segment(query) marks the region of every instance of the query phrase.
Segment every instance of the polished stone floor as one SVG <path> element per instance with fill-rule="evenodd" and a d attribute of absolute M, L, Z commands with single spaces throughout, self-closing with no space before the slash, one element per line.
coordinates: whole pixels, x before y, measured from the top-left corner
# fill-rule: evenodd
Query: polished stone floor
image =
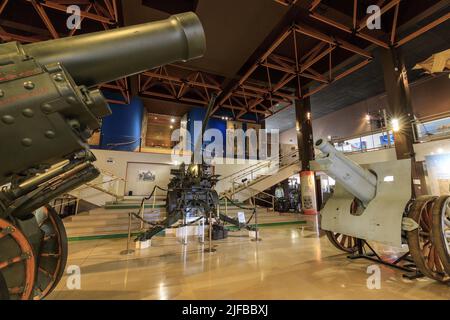
<path fill-rule="evenodd" d="M 373 263 L 364 260 L 350 261 L 329 243 L 326 236 L 319 236 L 313 227 L 294 225 L 271 227 L 261 229 L 262 242 L 251 242 L 246 231 L 233 232 L 228 239 L 214 242 L 217 251 L 213 253 L 204 253 L 204 247 L 192 238 L 187 246 L 183 246 L 173 237 L 155 237 L 151 248 L 138 251 L 128 256 L 119 254 L 126 247 L 126 239 L 81 241 L 71 242 L 69 246 L 70 254 L 68 266 L 80 267 L 80 289 L 74 289 L 76 277 L 65 275 L 55 291 L 50 295 L 49 299 L 450 299 L 450 287 L 428 279 L 408 280 L 404 279 L 401 272 L 381 266 L 381 289 L 368 289 L 367 280 L 369 276 L 366 269 Z"/>

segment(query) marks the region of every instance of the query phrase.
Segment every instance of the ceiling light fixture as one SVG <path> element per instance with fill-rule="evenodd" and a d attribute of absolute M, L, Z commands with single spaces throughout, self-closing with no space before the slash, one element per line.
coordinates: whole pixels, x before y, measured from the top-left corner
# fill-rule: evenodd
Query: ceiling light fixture
<path fill-rule="evenodd" d="M 399 132 L 400 130 L 400 124 L 399 119 L 398 119 L 395 118 L 391 120 L 392 130 L 395 132 Z"/>

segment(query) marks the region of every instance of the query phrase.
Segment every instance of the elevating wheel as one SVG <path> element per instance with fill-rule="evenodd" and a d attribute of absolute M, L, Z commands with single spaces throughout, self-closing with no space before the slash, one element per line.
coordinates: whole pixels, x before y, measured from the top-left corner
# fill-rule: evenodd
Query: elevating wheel
<path fill-rule="evenodd" d="M 437 198 L 432 196 L 422 196 L 415 200 L 411 207 L 408 217 L 413 219 L 419 226 L 417 229 L 407 232 L 407 239 L 410 252 L 415 264 L 422 274 L 433 279 L 443 282 L 449 281 L 449 277 L 445 274 L 443 264 L 439 256 L 432 236 L 433 230 L 433 209 L 436 202 Z"/>
<path fill-rule="evenodd" d="M 29 242 L 22 232 L 8 221 L 0 218 L 0 272 L 8 290 L 10 299 L 19 300 L 29 300 L 32 296 L 33 286 L 35 279 L 35 259 L 32 248 Z"/>
<path fill-rule="evenodd" d="M 357 243 L 357 238 L 350 236 L 345 235 L 343 234 L 330 231 L 326 231 L 326 234 L 331 243 L 338 249 L 348 253 L 352 253 L 356 252 L 358 248 Z"/>
<path fill-rule="evenodd" d="M 38 262 L 37 278 L 34 287 L 33 299 L 42 299 L 52 292 L 60 280 L 64 272 L 67 260 L 68 252 L 67 237 L 64 226 L 61 220 L 54 209 L 49 206 L 47 206 L 35 212 L 35 216 L 38 223 L 43 234 L 39 255 Z"/>
<path fill-rule="evenodd" d="M 435 201 L 433 209 L 432 228 L 433 241 L 435 245 L 436 252 L 440 258 L 442 264 L 445 272 L 450 276 L 450 196 L 441 196 Z"/>

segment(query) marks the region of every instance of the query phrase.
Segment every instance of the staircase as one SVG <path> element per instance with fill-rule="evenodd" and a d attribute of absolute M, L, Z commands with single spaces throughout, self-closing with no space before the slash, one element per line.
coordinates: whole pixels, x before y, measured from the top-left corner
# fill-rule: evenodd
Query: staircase
<path fill-rule="evenodd" d="M 100 238 L 109 238 L 126 237 L 128 232 L 129 212 L 138 213 L 140 206 L 140 202 L 130 199 L 125 199 L 116 203 L 111 202 L 100 208 L 98 208 L 69 217 L 63 220 L 69 240 L 86 240 Z M 258 220 L 258 225 L 272 225 L 290 223 L 300 223 L 298 216 L 294 214 L 288 215 L 282 215 L 271 212 L 266 208 L 257 208 Z M 155 222 L 164 219 L 166 215 L 165 204 L 160 201 L 154 203 L 150 200 L 145 203 L 144 216 L 145 220 Z M 252 210 L 244 210 L 227 202 L 221 201 L 220 206 L 221 212 L 226 214 L 231 217 L 237 217 L 237 213 L 241 211 L 245 213 L 247 219 L 251 218 Z M 137 219 L 132 219 L 131 228 L 132 233 L 140 232 L 141 224 Z M 174 235 L 174 231 L 170 229 L 165 233 L 169 235 Z M 253 219 L 250 223 L 255 223 Z"/>
<path fill-rule="evenodd" d="M 280 182 L 299 172 L 301 168 L 297 150 L 295 150 L 286 154 L 276 158 L 272 158 L 268 160 L 250 167 L 243 171 L 226 177 L 220 180 L 219 184 L 228 184 L 229 188 L 221 192 L 221 197 L 225 196 L 241 202 L 245 201 L 259 194 Z"/>
<path fill-rule="evenodd" d="M 138 213 L 139 209 L 138 202 L 136 208 L 122 208 L 125 206 L 114 206 L 111 204 L 72 216 L 63 220 L 67 234 L 69 238 L 89 238 L 94 237 L 105 238 L 126 236 L 128 232 L 129 216 L 130 212 Z M 143 218 L 148 221 L 156 222 L 165 218 L 165 208 L 161 208 L 162 205 L 158 204 L 158 207 L 153 208 L 149 205 L 146 205 Z M 141 227 L 141 222 L 133 218 L 131 221 L 131 228 L 132 232 L 138 232 Z"/>
<path fill-rule="evenodd" d="M 125 180 L 103 171 L 98 178 L 71 192 L 70 195 L 97 205 L 98 207 L 64 219 L 64 223 L 69 239 L 83 239 L 124 237 L 128 234 L 129 212 L 139 213 L 142 197 L 127 197 L 120 194 L 123 193 Z M 278 183 L 288 178 L 300 170 L 297 150 L 280 157 L 268 159 L 250 167 L 245 170 L 223 178 L 218 182 L 220 196 L 230 198 L 239 203 L 252 198 L 254 199 L 265 190 Z M 166 217 L 165 200 L 165 194 L 159 193 L 144 203 L 143 218 L 148 221 L 156 222 L 162 220 Z M 280 215 L 262 207 L 257 209 L 258 219 L 258 224 L 299 223 L 298 215 Z M 237 212 L 244 211 L 248 220 L 253 210 L 242 210 L 228 201 L 222 200 L 220 204 L 220 211 L 231 217 L 237 217 Z M 142 223 L 134 218 L 131 221 L 131 229 L 132 233 L 140 232 Z M 269 195 L 272 199 L 268 203 L 273 206 L 273 196 Z M 222 188 L 228 188 L 220 193 L 220 183 Z"/>

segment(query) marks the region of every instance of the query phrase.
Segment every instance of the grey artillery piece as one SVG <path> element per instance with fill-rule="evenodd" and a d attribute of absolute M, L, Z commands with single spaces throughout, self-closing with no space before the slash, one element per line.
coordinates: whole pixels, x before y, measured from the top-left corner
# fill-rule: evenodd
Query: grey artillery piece
<path fill-rule="evenodd" d="M 408 277 L 426 276 L 442 282 L 449 282 L 450 275 L 450 196 L 425 196 L 415 197 L 412 191 L 412 181 L 411 160 L 388 161 L 360 166 L 335 149 L 330 143 L 321 139 L 316 142 L 316 148 L 322 152 L 314 164 L 316 170 L 323 171 L 336 180 L 335 191 L 321 211 L 321 228 L 326 231 L 327 236 L 335 247 L 352 254 L 350 258 L 366 258 L 406 271 Z M 388 261 L 377 254 L 367 241 L 374 241 L 398 248 L 409 248 L 396 261 Z M 366 246 L 373 252 L 369 255 L 364 252 Z"/>
<path fill-rule="evenodd" d="M 62 223 L 54 210 L 47 205 L 50 200 L 97 177 L 100 173 L 93 165 L 95 158 L 89 150 L 87 140 L 101 126 L 101 118 L 111 113 L 103 94 L 95 86 L 166 64 L 201 57 L 205 50 L 205 40 L 203 28 L 195 13 L 183 13 L 165 20 L 78 36 L 24 45 L 15 42 L 0 44 L 0 132 L 2 139 L 0 146 L 0 183 L 3 187 L 0 193 L 0 297 L 15 299 L 41 299 L 52 291 L 60 279 L 65 268 L 67 256 L 67 238 Z"/>

